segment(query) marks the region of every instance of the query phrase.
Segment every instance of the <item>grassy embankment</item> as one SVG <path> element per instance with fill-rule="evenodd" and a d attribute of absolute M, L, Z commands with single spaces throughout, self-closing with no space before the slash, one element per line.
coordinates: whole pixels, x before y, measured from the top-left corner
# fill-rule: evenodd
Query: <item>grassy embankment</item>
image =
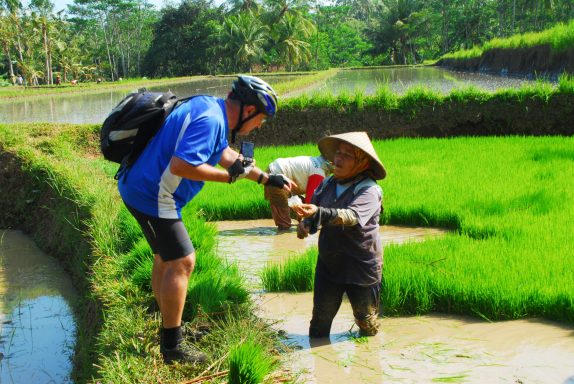
<path fill-rule="evenodd" d="M 514 35 L 507 38 L 495 38 L 485 43 L 481 46 L 476 46 L 469 49 L 459 51 L 442 56 L 443 59 L 458 59 L 462 60 L 476 58 L 482 56 L 484 52 L 495 49 L 515 49 L 526 48 L 544 45 L 549 45 L 554 52 L 561 52 L 574 46 L 574 20 L 566 24 L 559 24 L 552 28 L 539 32 L 534 32 Z"/>
<path fill-rule="evenodd" d="M 90 253 L 77 256 L 67 264 L 68 270 L 73 268 L 77 286 L 88 286 L 89 292 L 81 292 L 91 304 L 84 305 L 98 310 L 77 314 L 80 326 L 88 324 L 100 330 L 94 339 L 86 339 L 80 330 L 77 349 L 82 352 L 83 360 L 76 369 L 76 379 L 82 383 L 93 377 L 105 383 L 137 383 L 177 382 L 186 378 L 225 372 L 229 365 L 228 352 L 247 340 L 259 340 L 261 352 L 235 355 L 234 366 L 243 365 L 242 370 L 260 367 L 255 359 L 262 353 L 274 357 L 276 339 L 272 330 L 253 316 L 246 289 L 236 268 L 226 265 L 214 253 L 215 229 L 188 211 L 185 221 L 197 251 L 197 265 L 188 289 L 188 304 L 183 318 L 190 322 L 189 329 L 204 329 L 207 325 L 211 330 L 198 345 L 211 357 L 207 366 L 193 366 L 170 369 L 160 362 L 157 331 L 159 327 L 159 318 L 153 308 L 153 299 L 149 285 L 150 273 L 150 250 L 143 240 L 139 228 L 120 202 L 112 176 L 116 167 L 94 155 L 97 150 L 94 145 L 98 126 L 30 124 L 12 125 L 0 125 L 0 150 L 15 157 L 24 173 L 13 178 L 23 196 L 13 196 L 16 213 L 25 214 L 32 221 L 45 222 L 46 216 L 53 215 L 50 227 L 35 228 L 40 233 L 49 231 L 57 246 L 48 246 L 55 255 L 74 252 L 64 247 L 81 248 L 83 242 L 89 244 Z M 32 200 L 28 199 L 38 186 L 48 186 L 54 195 L 47 207 L 38 195 Z M 38 184 L 28 190 L 26 176 Z M 64 211 L 70 201 L 74 204 L 73 212 Z M 69 215 L 82 218 L 70 222 Z M 40 206 L 33 206 L 35 198 Z M 69 232 L 58 228 L 70 228 Z"/>

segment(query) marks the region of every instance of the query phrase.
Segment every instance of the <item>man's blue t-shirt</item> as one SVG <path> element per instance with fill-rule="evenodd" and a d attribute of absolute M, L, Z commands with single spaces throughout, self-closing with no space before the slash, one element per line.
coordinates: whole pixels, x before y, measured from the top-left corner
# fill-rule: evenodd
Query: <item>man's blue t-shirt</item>
<path fill-rule="evenodd" d="M 179 106 L 170 114 L 161 128 L 148 144 L 138 159 L 123 175 L 118 182 L 119 192 L 126 204 L 150 216 L 162 218 L 181 218 L 181 209 L 203 188 L 204 182 L 186 179 L 172 174 L 169 168 L 171 157 L 175 156 L 194 166 L 198 166 L 205 163 L 214 166 L 220 161 L 223 152 L 228 146 L 227 136 L 228 128 L 224 100 L 208 96 L 198 96 Z"/>

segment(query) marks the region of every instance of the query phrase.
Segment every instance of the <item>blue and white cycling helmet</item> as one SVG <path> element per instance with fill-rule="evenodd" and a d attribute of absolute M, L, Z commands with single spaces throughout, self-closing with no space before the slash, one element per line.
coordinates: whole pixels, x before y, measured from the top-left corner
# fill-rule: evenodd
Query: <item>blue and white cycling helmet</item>
<path fill-rule="evenodd" d="M 270 118 L 274 117 L 278 109 L 277 94 L 269 84 L 257 77 L 245 75 L 240 75 L 237 80 L 233 82 L 232 90 L 236 97 L 246 105 L 255 105 L 260 112 L 265 114 Z"/>

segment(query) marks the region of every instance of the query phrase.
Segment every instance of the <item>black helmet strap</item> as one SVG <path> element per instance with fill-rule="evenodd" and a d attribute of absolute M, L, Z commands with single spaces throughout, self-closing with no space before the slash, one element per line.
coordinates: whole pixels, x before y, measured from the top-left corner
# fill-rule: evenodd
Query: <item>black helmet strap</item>
<path fill-rule="evenodd" d="M 240 109 L 236 126 L 232 130 L 231 139 L 231 143 L 234 144 L 236 139 L 236 135 L 241 129 L 243 125 L 243 124 L 252 119 L 260 113 L 260 112 L 256 110 L 256 112 L 250 115 L 246 118 L 242 119 L 243 112 L 245 104 L 243 101 L 240 101 Z"/>

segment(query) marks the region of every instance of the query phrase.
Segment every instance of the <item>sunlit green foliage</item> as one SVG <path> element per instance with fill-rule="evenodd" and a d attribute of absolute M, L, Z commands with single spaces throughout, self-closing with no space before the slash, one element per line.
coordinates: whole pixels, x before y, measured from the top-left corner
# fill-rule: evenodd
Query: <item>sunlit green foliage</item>
<path fill-rule="evenodd" d="M 486 42 L 480 47 L 476 46 L 470 49 L 458 51 L 444 55 L 443 58 L 460 59 L 469 59 L 482 56 L 484 52 L 495 49 L 516 49 L 534 47 L 543 45 L 547 45 L 551 46 L 554 52 L 559 52 L 571 49 L 574 45 L 574 20 L 566 24 L 559 24 L 549 29 L 539 32 L 534 32 L 514 35 L 507 38 L 495 38 Z"/>

